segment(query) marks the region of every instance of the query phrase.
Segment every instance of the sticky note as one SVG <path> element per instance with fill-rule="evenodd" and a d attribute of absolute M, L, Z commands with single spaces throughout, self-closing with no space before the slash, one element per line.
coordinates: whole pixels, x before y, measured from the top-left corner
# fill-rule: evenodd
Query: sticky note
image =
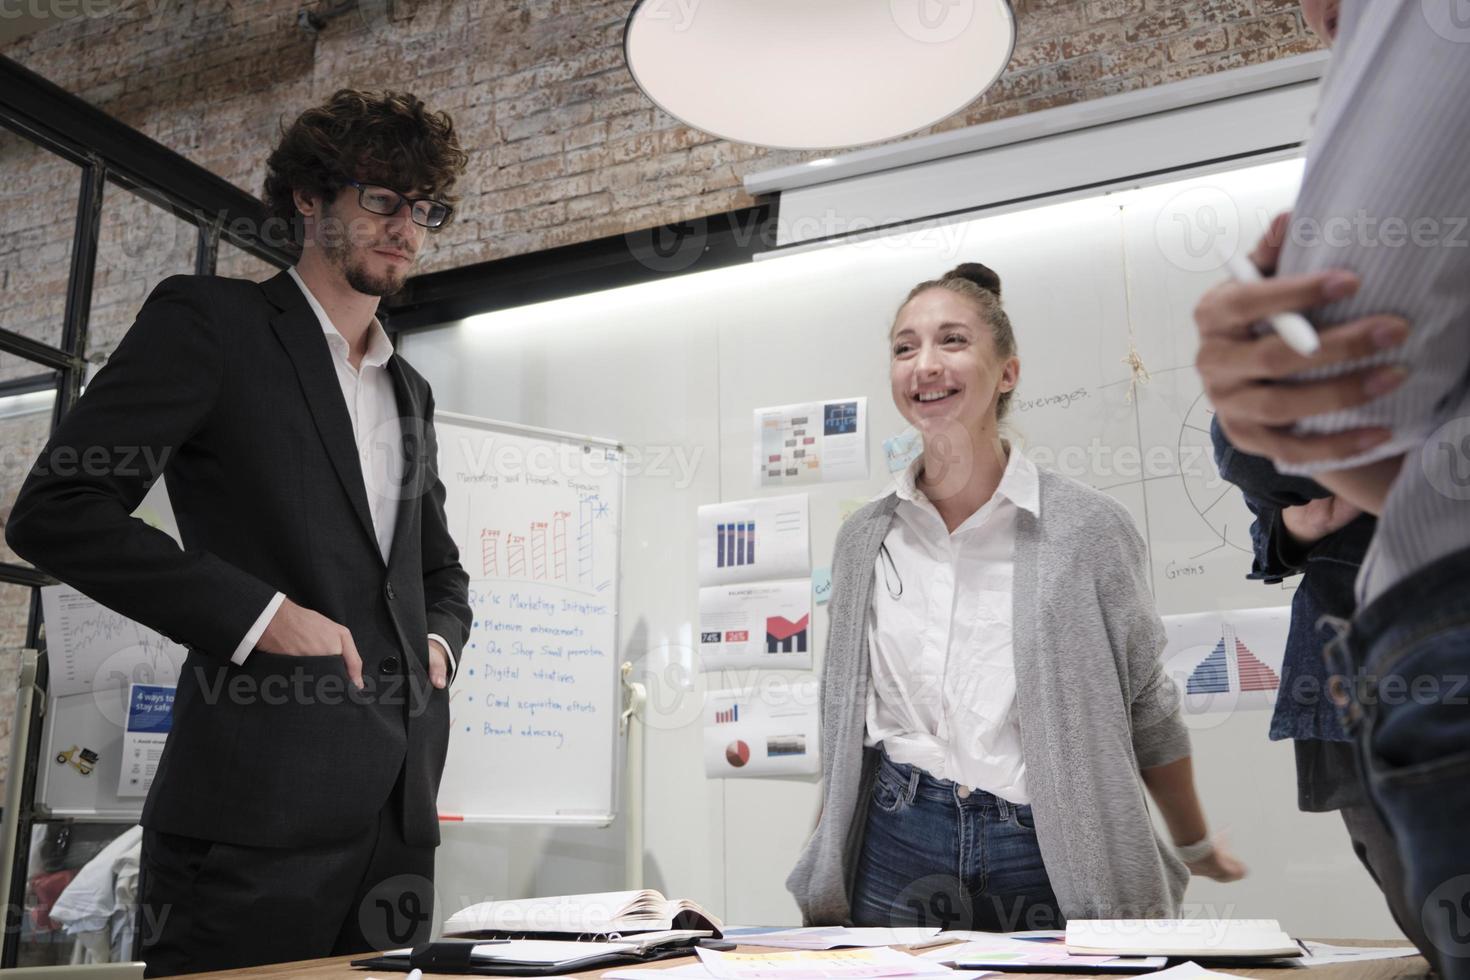
<path fill-rule="evenodd" d="M 819 605 L 827 603 L 831 595 L 832 579 L 830 567 L 814 568 L 812 575 L 813 597 L 815 603 Z"/>

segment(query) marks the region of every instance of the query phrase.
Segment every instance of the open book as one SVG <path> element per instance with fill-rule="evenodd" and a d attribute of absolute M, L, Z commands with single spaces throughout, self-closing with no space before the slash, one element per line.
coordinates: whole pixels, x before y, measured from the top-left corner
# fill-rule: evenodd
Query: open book
<path fill-rule="evenodd" d="M 696 903 L 685 900 L 670 900 L 654 889 L 479 903 L 455 913 L 444 924 L 444 935 L 519 935 L 552 934 L 605 936 L 620 934 L 670 930 L 708 930 L 718 938 L 722 924 L 719 919 Z"/>

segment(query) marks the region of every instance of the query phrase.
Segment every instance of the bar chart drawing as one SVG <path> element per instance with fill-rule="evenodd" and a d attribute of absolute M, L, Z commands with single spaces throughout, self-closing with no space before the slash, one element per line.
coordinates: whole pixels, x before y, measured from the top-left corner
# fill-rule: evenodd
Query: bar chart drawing
<path fill-rule="evenodd" d="M 565 511 L 556 511 L 553 517 L 553 577 L 558 581 L 565 581 L 567 569 L 566 524 L 571 512 Z"/>
<path fill-rule="evenodd" d="M 733 723 L 739 721 L 739 704 L 734 704 L 730 708 L 716 711 L 715 720 L 717 724 Z"/>
<path fill-rule="evenodd" d="M 596 543 L 600 525 L 605 525 L 609 519 L 608 506 L 596 495 L 585 495 L 580 500 L 575 544 L 570 541 L 573 511 L 557 510 L 523 524 L 524 534 L 502 527 L 485 527 L 480 529 L 480 576 L 486 578 L 508 578 L 581 587 L 589 591 L 604 591 L 612 585 L 604 570 L 602 577 L 597 576 L 596 560 L 599 556 Z M 575 547 L 576 578 L 572 580 L 571 557 L 568 553 Z"/>
<path fill-rule="evenodd" d="M 499 530 L 481 529 L 482 577 L 499 577 L 498 549 L 498 541 L 500 534 Z"/>
<path fill-rule="evenodd" d="M 1280 681 L 1275 671 L 1251 652 L 1242 641 L 1236 638 L 1235 643 L 1237 655 L 1237 670 L 1241 691 L 1273 691 L 1278 688 Z"/>
<path fill-rule="evenodd" d="M 532 575 L 534 579 L 541 581 L 547 579 L 547 522 L 532 522 L 530 532 L 532 564 Z"/>
<path fill-rule="evenodd" d="M 766 633 L 767 652 L 772 654 L 779 653 L 807 652 L 809 614 L 794 622 L 785 617 L 775 616 L 767 618 Z"/>
<path fill-rule="evenodd" d="M 1186 683 L 1186 694 L 1224 694 L 1232 691 L 1253 692 L 1267 692 L 1277 690 L 1279 678 L 1275 670 L 1253 653 L 1250 649 L 1236 634 L 1233 626 L 1227 622 L 1215 647 L 1192 671 Z"/>
<path fill-rule="evenodd" d="M 584 496 L 579 501 L 579 520 L 577 550 L 578 562 L 577 580 L 580 585 L 588 586 L 592 585 L 594 556 L 594 521 L 596 517 L 596 497 Z"/>
<path fill-rule="evenodd" d="M 1230 690 L 1230 674 L 1224 638 L 1220 642 L 1210 654 L 1195 669 L 1188 679 L 1186 693 L 1191 694 L 1225 693 Z"/>
<path fill-rule="evenodd" d="M 754 564 L 756 552 L 756 524 L 753 520 L 727 523 L 718 523 L 716 531 L 717 568 L 744 566 Z"/>
<path fill-rule="evenodd" d="M 506 541 L 507 547 L 507 575 L 512 578 L 522 578 L 525 574 L 525 537 L 517 535 L 507 535 Z"/>

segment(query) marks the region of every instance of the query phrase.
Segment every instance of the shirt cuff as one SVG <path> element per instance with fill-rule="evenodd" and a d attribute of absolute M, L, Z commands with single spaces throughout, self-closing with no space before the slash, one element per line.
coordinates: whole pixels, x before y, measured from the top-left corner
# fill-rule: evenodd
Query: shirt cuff
<path fill-rule="evenodd" d="M 261 637 L 285 598 L 284 593 L 277 592 L 254 623 L 230 658 L 233 663 L 239 665 L 243 664 Z"/>
<path fill-rule="evenodd" d="M 435 633 L 428 633 L 428 639 L 438 642 L 445 651 L 448 667 L 448 674 L 449 680 L 453 678 L 457 670 L 457 663 L 450 644 L 440 635 Z"/>

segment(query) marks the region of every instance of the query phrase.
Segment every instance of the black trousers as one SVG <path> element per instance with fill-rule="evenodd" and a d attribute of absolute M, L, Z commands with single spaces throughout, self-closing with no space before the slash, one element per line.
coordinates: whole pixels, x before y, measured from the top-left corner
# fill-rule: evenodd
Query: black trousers
<path fill-rule="evenodd" d="M 433 912 L 434 847 L 409 847 L 403 839 L 401 783 L 368 829 L 345 841 L 300 848 L 248 847 L 144 829 L 140 873 L 139 945 L 148 978 L 227 969 L 409 946 L 428 940 Z"/>
<path fill-rule="evenodd" d="M 1405 869 L 1394 837 L 1365 793 L 1352 742 L 1317 740 L 1296 740 L 1295 745 L 1300 809 L 1306 812 L 1326 812 L 1339 810 L 1355 853 L 1381 891 L 1397 925 L 1418 948 L 1426 950 L 1428 941 L 1418 912 L 1407 899 Z"/>

